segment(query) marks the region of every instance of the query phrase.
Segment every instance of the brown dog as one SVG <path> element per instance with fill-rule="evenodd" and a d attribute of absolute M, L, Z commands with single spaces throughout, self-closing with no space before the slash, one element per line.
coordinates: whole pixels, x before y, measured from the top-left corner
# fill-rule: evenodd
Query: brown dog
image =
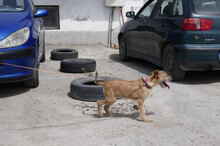
<path fill-rule="evenodd" d="M 118 97 L 133 99 L 138 101 L 138 106 L 134 106 L 134 109 L 140 109 L 140 119 L 146 122 L 150 122 L 152 121 L 145 116 L 144 103 L 145 99 L 148 97 L 152 88 L 153 87 L 159 84 L 164 88 L 167 87 L 169 88 L 168 84 L 165 82 L 173 79 L 164 71 L 154 70 L 151 75 L 145 81 L 143 78 L 133 81 L 122 80 L 102 81 L 97 81 L 97 72 L 94 80 L 95 84 L 97 84 L 103 86 L 103 92 L 105 96 L 105 100 L 101 101 L 97 101 L 98 111 L 99 115 L 102 116 L 102 105 L 105 105 L 104 109 L 108 116 L 114 116 L 109 112 L 109 107 L 116 101 Z"/>

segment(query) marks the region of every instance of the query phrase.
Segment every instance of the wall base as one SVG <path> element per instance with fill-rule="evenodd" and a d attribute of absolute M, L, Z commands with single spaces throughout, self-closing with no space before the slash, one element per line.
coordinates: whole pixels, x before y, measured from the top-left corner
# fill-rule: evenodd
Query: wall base
<path fill-rule="evenodd" d="M 63 45 L 61 44 L 70 45 L 102 45 L 107 46 L 108 40 L 108 32 L 106 31 L 69 31 L 51 30 L 46 30 L 46 33 L 45 38 L 46 44 Z M 113 32 L 112 37 L 112 45 L 117 44 L 118 44 L 117 38 L 118 32 Z"/>

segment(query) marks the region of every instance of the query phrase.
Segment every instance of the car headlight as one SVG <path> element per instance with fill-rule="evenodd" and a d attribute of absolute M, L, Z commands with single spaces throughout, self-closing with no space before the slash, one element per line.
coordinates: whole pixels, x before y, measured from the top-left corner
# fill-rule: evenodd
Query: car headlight
<path fill-rule="evenodd" d="M 23 44 L 28 40 L 30 35 L 30 31 L 28 27 L 24 27 L 26 28 L 23 28 L 11 34 L 4 39 L 0 42 L 0 48 L 8 48 L 22 45 Z"/>

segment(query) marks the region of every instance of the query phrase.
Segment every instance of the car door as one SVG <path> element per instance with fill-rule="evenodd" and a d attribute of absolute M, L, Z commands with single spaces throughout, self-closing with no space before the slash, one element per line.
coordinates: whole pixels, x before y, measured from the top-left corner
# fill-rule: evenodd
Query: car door
<path fill-rule="evenodd" d="M 157 0 L 152 1 L 152 0 L 148 2 L 141 8 L 141 9 L 135 17 L 130 23 L 127 30 L 127 39 L 126 43 L 127 43 L 128 52 L 131 51 L 134 53 L 139 54 L 145 54 L 146 42 L 146 36 L 144 23 L 147 22 L 154 7 L 154 5 L 152 5 L 151 6 L 152 2 L 156 2 Z M 156 4 L 154 3 L 152 4 Z"/>
<path fill-rule="evenodd" d="M 178 43 L 179 42 L 178 38 L 181 38 L 181 28 L 183 20 L 183 1 L 181 0 L 163 0 L 158 4 L 157 8 L 152 15 L 151 18 L 146 25 L 147 29 L 146 34 L 146 39 L 149 41 L 146 41 L 147 51 L 148 49 L 148 55 L 157 60 L 161 60 L 160 59 L 162 55 L 161 49 L 164 42 L 166 41 Z"/>
<path fill-rule="evenodd" d="M 146 49 L 148 50 L 147 55 L 148 55 L 156 59 L 159 59 L 160 57 L 161 44 L 166 37 L 167 33 L 172 29 L 170 25 L 169 17 L 171 17 L 172 16 L 173 8 L 175 0 L 162 0 L 158 5 L 156 11 L 155 9 L 154 13 L 148 22 L 148 23 L 145 24 L 147 30 L 146 31 Z"/>

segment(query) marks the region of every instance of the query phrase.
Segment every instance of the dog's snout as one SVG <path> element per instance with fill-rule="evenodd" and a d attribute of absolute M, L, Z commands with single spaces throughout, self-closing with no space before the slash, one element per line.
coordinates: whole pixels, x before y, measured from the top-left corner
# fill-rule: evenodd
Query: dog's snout
<path fill-rule="evenodd" d="M 170 75 L 169 77 L 169 81 L 173 80 L 173 79 Z"/>

